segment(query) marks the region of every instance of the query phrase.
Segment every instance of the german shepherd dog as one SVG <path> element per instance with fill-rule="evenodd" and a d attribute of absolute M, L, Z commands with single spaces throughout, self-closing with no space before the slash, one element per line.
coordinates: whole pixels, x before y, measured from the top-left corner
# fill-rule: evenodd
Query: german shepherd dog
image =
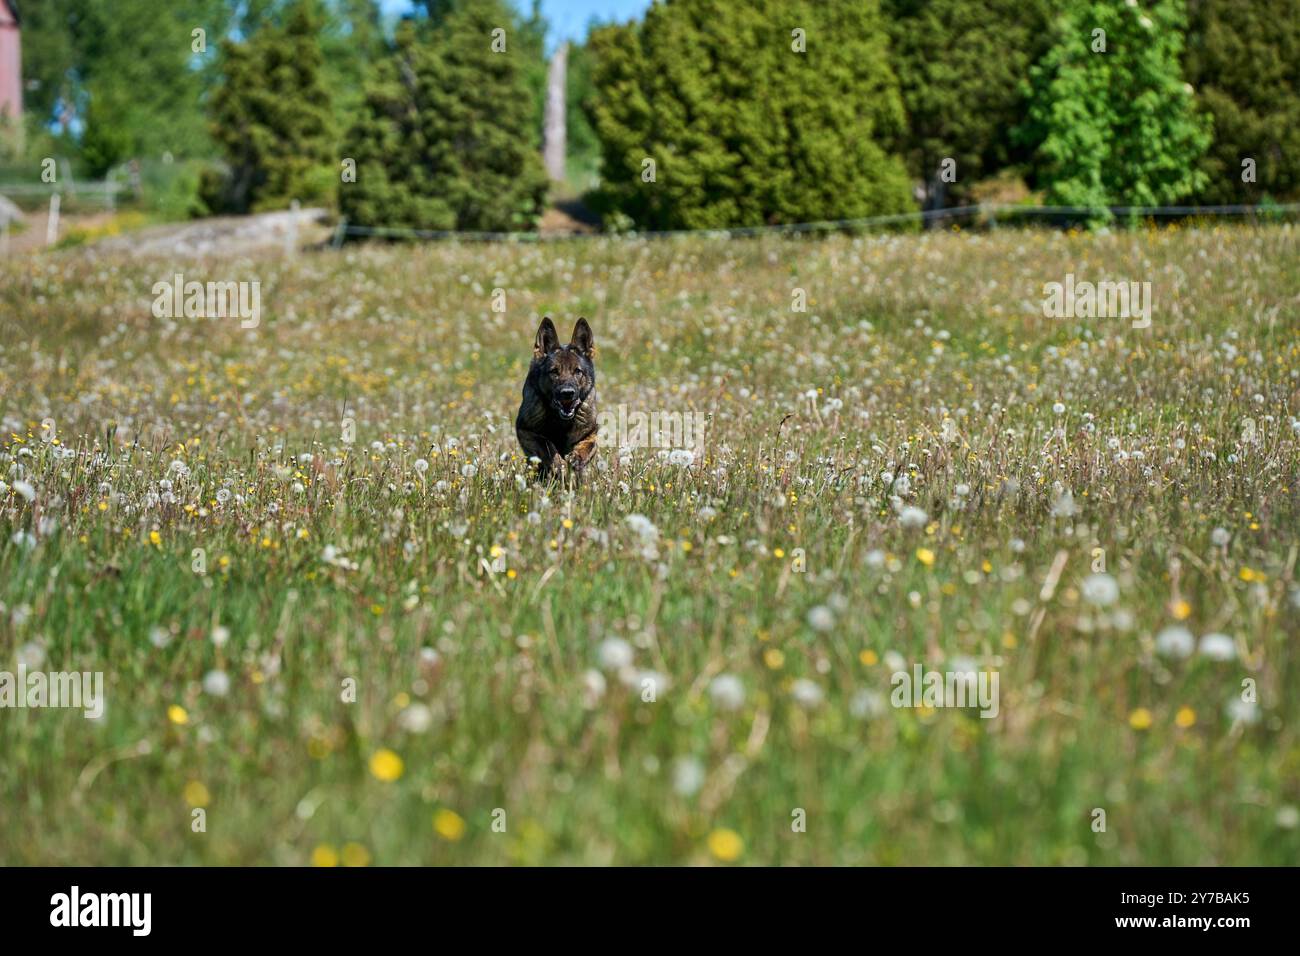
<path fill-rule="evenodd" d="M 534 342 L 533 357 L 522 391 L 522 401 L 516 420 L 517 437 L 525 454 L 541 460 L 536 473 L 542 480 L 563 469 L 566 463 L 579 475 L 593 457 L 596 450 L 597 426 L 593 333 L 585 317 L 577 319 L 569 345 L 561 347 L 554 324 L 548 315 L 541 322 Z"/>

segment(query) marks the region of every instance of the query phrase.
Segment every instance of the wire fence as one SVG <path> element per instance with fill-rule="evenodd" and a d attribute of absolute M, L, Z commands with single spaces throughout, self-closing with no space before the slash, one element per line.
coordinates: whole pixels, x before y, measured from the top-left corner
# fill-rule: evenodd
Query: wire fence
<path fill-rule="evenodd" d="M 74 183 L 67 182 L 60 184 L 0 183 L 0 195 L 21 200 L 23 205 L 36 206 L 48 203 L 50 197 L 57 194 L 66 202 L 97 205 L 112 211 L 116 207 L 118 194 L 128 189 L 123 184 L 112 181 L 82 181 Z"/>
<path fill-rule="evenodd" d="M 350 236 L 479 242 L 531 242 L 622 237 L 656 239 L 696 236 L 739 238 L 769 235 L 833 232 L 856 233 L 903 225 L 966 220 L 993 230 L 1008 222 L 1023 219 L 1053 220 L 1062 223 L 1092 220 L 1105 216 L 1119 221 L 1154 218 L 1242 218 L 1255 222 L 1278 222 L 1300 213 L 1300 203 L 1257 205 L 1161 206 L 1112 206 L 1108 207 L 1052 206 L 988 203 L 861 218 L 721 229 L 633 231 L 617 233 L 595 231 L 542 233 L 537 231 L 500 232 L 480 231 L 430 230 L 405 227 L 356 225 L 340 219 L 331 242 L 337 248 Z"/>

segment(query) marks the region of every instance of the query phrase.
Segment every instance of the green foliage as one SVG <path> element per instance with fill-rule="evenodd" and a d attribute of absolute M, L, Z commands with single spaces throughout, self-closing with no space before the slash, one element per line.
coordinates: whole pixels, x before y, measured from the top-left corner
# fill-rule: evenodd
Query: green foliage
<path fill-rule="evenodd" d="M 206 156 L 212 153 L 200 101 L 211 78 L 212 50 L 205 55 L 193 51 L 192 30 L 203 27 L 209 38 L 219 37 L 226 28 L 229 4 L 223 0 L 112 0 L 46 0 L 21 5 L 25 110 L 36 127 L 55 121 L 66 135 L 84 125 L 88 166 L 98 175 L 112 163 L 133 156 L 159 156 L 166 151 L 178 156 Z"/>
<path fill-rule="evenodd" d="M 301 0 L 288 10 L 283 25 L 266 25 L 247 42 L 223 42 L 222 82 L 211 102 L 212 133 L 225 154 L 230 169 L 221 177 L 209 176 L 204 185 L 204 199 L 213 210 L 244 212 L 284 208 L 295 198 L 303 203 L 333 203 L 335 157 L 330 91 L 323 79 L 323 58 L 318 39 L 321 23 L 314 4 Z"/>
<path fill-rule="evenodd" d="M 1185 17 L 1181 0 L 1164 0 L 1144 6 L 1119 0 L 1071 0 L 1055 25 L 1053 46 L 1031 72 L 1033 90 L 1028 121 L 1021 134 L 1036 145 L 1037 175 L 1049 203 L 1098 209 L 1110 205 L 1160 205 L 1182 200 L 1202 185 L 1205 177 L 1196 164 L 1210 142 L 1209 121 L 1195 112 L 1193 90 L 1182 78 L 1180 67 Z"/>
<path fill-rule="evenodd" d="M 912 206 L 906 169 L 882 146 L 903 129 L 903 109 L 888 56 L 884 24 L 876 0 L 793 0 L 782 5 L 783 16 L 775 19 L 759 0 L 676 0 L 650 7 L 643 23 L 599 28 L 588 41 L 595 61 L 590 113 L 603 145 L 604 204 L 647 228 L 715 228 L 857 217 L 904 211 Z M 806 53 L 793 51 L 793 29 L 805 31 Z M 654 181 L 648 181 L 647 159 L 655 162 Z"/>
<path fill-rule="evenodd" d="M 567 177 L 571 185 L 581 192 L 592 188 L 598 183 L 601 143 L 584 106 L 594 93 L 591 53 L 585 44 L 569 44 L 566 83 L 566 113 Z"/>
<path fill-rule="evenodd" d="M 434 229 L 505 231 L 531 228 L 542 210 L 547 184 L 540 156 L 536 103 L 527 85 L 526 71 L 533 54 L 519 39 L 513 15 L 500 0 L 484 0 L 447 9 L 434 23 L 402 23 L 393 55 L 379 62 L 367 90 L 364 113 L 347 136 L 342 155 L 356 159 L 357 182 L 341 185 L 341 210 L 348 220 L 356 224 Z M 492 30 L 506 29 L 506 51 L 492 51 Z"/>
<path fill-rule="evenodd" d="M 1214 121 L 1215 142 L 1201 164 L 1207 181 L 1199 197 L 1212 203 L 1257 203 L 1269 196 L 1286 201 L 1300 199 L 1300 5 L 1294 0 L 1202 0 L 1191 5 L 1185 71 Z M 1256 165 L 1256 182 L 1242 182 L 1243 159 L 1252 158 Z"/>
<path fill-rule="evenodd" d="M 363 106 L 365 81 L 374 62 L 386 53 L 381 12 L 378 0 L 331 0 L 326 7 L 324 23 L 321 30 L 320 43 L 324 59 L 324 78 L 331 92 L 334 114 L 334 128 L 339 131 L 346 130 Z"/>
<path fill-rule="evenodd" d="M 890 27 L 891 49 L 909 124 L 898 145 L 912 176 L 926 183 L 928 205 L 941 206 L 970 197 L 970 188 L 978 181 L 1029 158 L 1025 150 L 1016 148 L 1007 134 L 1023 117 L 1025 108 L 1024 76 L 1049 46 L 1050 0 L 884 0 L 883 8 Z M 946 183 L 939 178 L 940 164 L 947 157 L 956 161 L 956 182 Z"/>
<path fill-rule="evenodd" d="M 81 158 L 86 173 L 93 178 L 102 178 L 115 166 L 128 158 L 132 154 L 133 141 L 127 128 L 118 122 L 117 117 L 121 115 L 121 104 L 114 102 L 114 94 L 108 90 L 90 101 L 85 118 L 86 127 L 81 144 Z"/>

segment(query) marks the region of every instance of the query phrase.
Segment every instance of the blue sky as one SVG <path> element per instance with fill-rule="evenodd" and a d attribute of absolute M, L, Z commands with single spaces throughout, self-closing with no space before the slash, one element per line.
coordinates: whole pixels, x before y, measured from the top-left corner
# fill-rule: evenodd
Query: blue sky
<path fill-rule="evenodd" d="M 639 17 L 650 4 L 651 0 L 541 0 L 542 13 L 551 25 L 551 33 L 548 40 L 551 47 L 560 39 L 578 40 L 585 36 L 587 24 L 594 17 L 604 21 L 624 22 L 635 17 Z M 385 13 L 399 15 L 412 7 L 411 0 L 380 0 Z M 531 0 L 510 0 L 517 8 L 527 10 L 531 8 Z"/>

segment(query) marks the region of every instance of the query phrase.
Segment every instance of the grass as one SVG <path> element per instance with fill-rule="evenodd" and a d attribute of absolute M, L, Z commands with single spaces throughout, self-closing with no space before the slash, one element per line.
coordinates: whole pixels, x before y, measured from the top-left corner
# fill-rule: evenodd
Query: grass
<path fill-rule="evenodd" d="M 256 330 L 231 319 L 154 319 L 151 291 L 177 264 L 105 258 L 89 248 L 0 263 L 0 603 L 0 667 L 104 672 L 106 711 L 98 721 L 66 709 L 0 710 L 0 864 L 710 863 L 769 864 L 1288 864 L 1300 859 L 1296 540 L 1300 522 L 1300 251 L 1294 227 L 1076 235 L 1037 231 L 872 238 L 628 241 L 354 248 L 291 259 L 184 263 L 186 279 L 260 280 L 264 313 Z M 511 428 L 535 327 L 545 309 L 566 334 L 579 313 L 596 328 L 601 408 L 706 414 L 701 458 L 609 446 L 578 489 L 530 483 Z M 1043 319 L 1043 285 L 1066 275 L 1152 282 L 1153 324 Z M 917 665 L 998 674 L 1000 714 L 983 720 L 976 709 L 891 707 L 891 673 Z M 1228 639 L 1184 658 L 1179 642 L 1213 633 Z"/>

